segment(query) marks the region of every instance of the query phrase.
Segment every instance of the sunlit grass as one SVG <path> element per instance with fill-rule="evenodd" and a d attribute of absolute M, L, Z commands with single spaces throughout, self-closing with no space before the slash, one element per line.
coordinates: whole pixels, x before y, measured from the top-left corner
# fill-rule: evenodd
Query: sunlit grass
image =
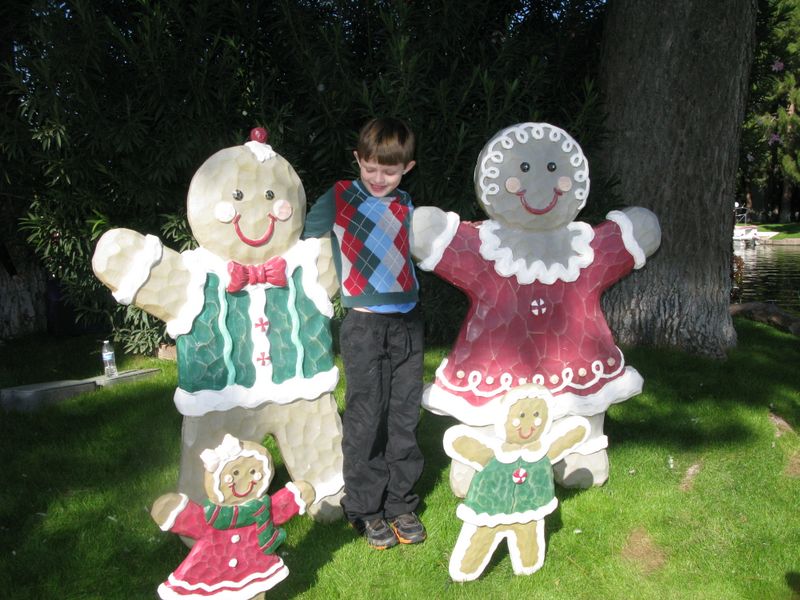
<path fill-rule="evenodd" d="M 626 349 L 626 359 L 645 376 L 644 393 L 610 409 L 606 422 L 612 475 L 605 486 L 589 490 L 557 490 L 561 507 L 547 519 L 547 556 L 543 569 L 529 577 L 513 577 L 506 547 L 502 543 L 480 580 L 466 584 L 451 583 L 446 567 L 461 525 L 448 481 L 449 461 L 441 449 L 441 436 L 452 420 L 423 413 L 419 435 L 427 464 L 418 488 L 424 499 L 420 512 L 431 536 L 423 545 L 371 551 L 343 521 L 324 525 L 303 517 L 290 521 L 282 554 L 292 574 L 267 595 L 271 598 L 457 598 L 627 598 L 780 599 L 800 594 L 800 441 L 795 431 L 800 424 L 800 349 L 796 338 L 748 321 L 737 322 L 740 344 L 725 361 L 713 361 L 666 350 Z M 0 490 L 0 595 L 10 599 L 151 599 L 160 583 L 188 552 L 176 536 L 160 531 L 147 514 L 154 499 L 175 487 L 181 420 L 171 401 L 176 377 L 174 363 L 119 357 L 120 369 L 156 365 L 162 370 L 158 377 L 82 395 L 34 414 L 0 414 L 0 444 L 5 484 Z M 100 374 L 95 339 L 52 340 L 51 356 L 67 356 L 52 373 L 67 379 Z M 8 345 L 0 350 L 0 382 L 32 380 L 38 343 L 21 342 L 10 358 Z M 432 347 L 426 358 L 426 375 L 429 380 L 444 351 Z"/>

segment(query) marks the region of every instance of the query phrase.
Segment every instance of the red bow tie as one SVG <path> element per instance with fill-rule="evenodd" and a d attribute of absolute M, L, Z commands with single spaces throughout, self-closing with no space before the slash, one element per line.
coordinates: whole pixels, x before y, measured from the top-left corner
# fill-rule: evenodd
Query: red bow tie
<path fill-rule="evenodd" d="M 237 292 L 247 285 L 260 284 L 270 284 L 277 287 L 282 287 L 287 284 L 286 269 L 286 261 L 280 257 L 273 257 L 265 263 L 258 265 L 243 265 L 234 261 L 228 262 L 228 272 L 230 276 L 230 282 L 226 289 L 227 291 L 232 293 Z"/>

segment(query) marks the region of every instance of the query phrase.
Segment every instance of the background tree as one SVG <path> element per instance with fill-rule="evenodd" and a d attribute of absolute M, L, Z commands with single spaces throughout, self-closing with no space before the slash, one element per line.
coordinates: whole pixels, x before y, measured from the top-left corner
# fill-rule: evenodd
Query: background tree
<path fill-rule="evenodd" d="M 761 220 L 778 220 L 783 223 L 791 222 L 797 210 L 797 191 L 800 180 L 800 118 L 797 114 L 800 91 L 797 80 L 800 73 L 800 2 L 796 0 L 763 0 L 759 3 L 758 40 L 754 60 L 747 114 L 744 124 L 742 150 L 740 160 L 740 197 L 748 208 L 753 208 L 752 197 L 754 188 L 760 191 L 764 200 L 756 214 Z"/>
<path fill-rule="evenodd" d="M 605 295 L 604 305 L 610 324 L 621 342 L 670 346 L 718 357 L 737 342 L 728 310 L 730 295 L 734 188 L 739 140 L 754 42 L 756 10 L 755 0 L 686 0 L 676 3 L 653 0 L 610 0 L 601 63 L 600 83 L 607 100 L 609 134 L 600 161 L 607 172 L 619 174 L 621 198 L 627 203 L 649 207 L 660 217 L 663 236 L 661 248 L 645 269 L 624 280 Z"/>

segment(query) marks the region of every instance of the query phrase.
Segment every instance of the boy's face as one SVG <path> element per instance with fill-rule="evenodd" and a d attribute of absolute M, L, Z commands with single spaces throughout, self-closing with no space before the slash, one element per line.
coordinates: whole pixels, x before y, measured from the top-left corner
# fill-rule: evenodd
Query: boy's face
<path fill-rule="evenodd" d="M 367 160 L 360 158 L 357 152 L 353 152 L 360 168 L 360 178 L 367 188 L 367 191 L 373 196 L 379 198 L 385 197 L 397 188 L 404 174 L 411 170 L 415 164 L 415 160 L 405 164 L 401 163 L 390 165 L 381 164 L 374 160 Z"/>

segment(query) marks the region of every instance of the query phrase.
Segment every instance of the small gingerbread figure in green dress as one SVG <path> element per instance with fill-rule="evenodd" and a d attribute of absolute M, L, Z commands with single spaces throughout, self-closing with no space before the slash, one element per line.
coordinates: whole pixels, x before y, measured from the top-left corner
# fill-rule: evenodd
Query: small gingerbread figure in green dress
<path fill-rule="evenodd" d="M 471 482 L 465 500 L 457 508 L 457 515 L 464 523 L 450 559 L 449 572 L 454 581 L 470 581 L 480 576 L 500 542 L 505 538 L 508 543 L 513 570 L 516 575 L 530 575 L 542 567 L 545 553 L 544 517 L 554 511 L 558 503 L 554 491 L 552 465 L 577 448 L 586 440 L 590 432 L 590 425 L 584 417 L 576 416 L 560 419 L 554 426 L 551 414 L 552 397 L 546 388 L 531 384 L 512 389 L 502 399 L 493 434 L 462 425 L 453 426 L 446 431 L 443 442 L 446 453 L 451 457 L 473 467 L 477 472 Z"/>

